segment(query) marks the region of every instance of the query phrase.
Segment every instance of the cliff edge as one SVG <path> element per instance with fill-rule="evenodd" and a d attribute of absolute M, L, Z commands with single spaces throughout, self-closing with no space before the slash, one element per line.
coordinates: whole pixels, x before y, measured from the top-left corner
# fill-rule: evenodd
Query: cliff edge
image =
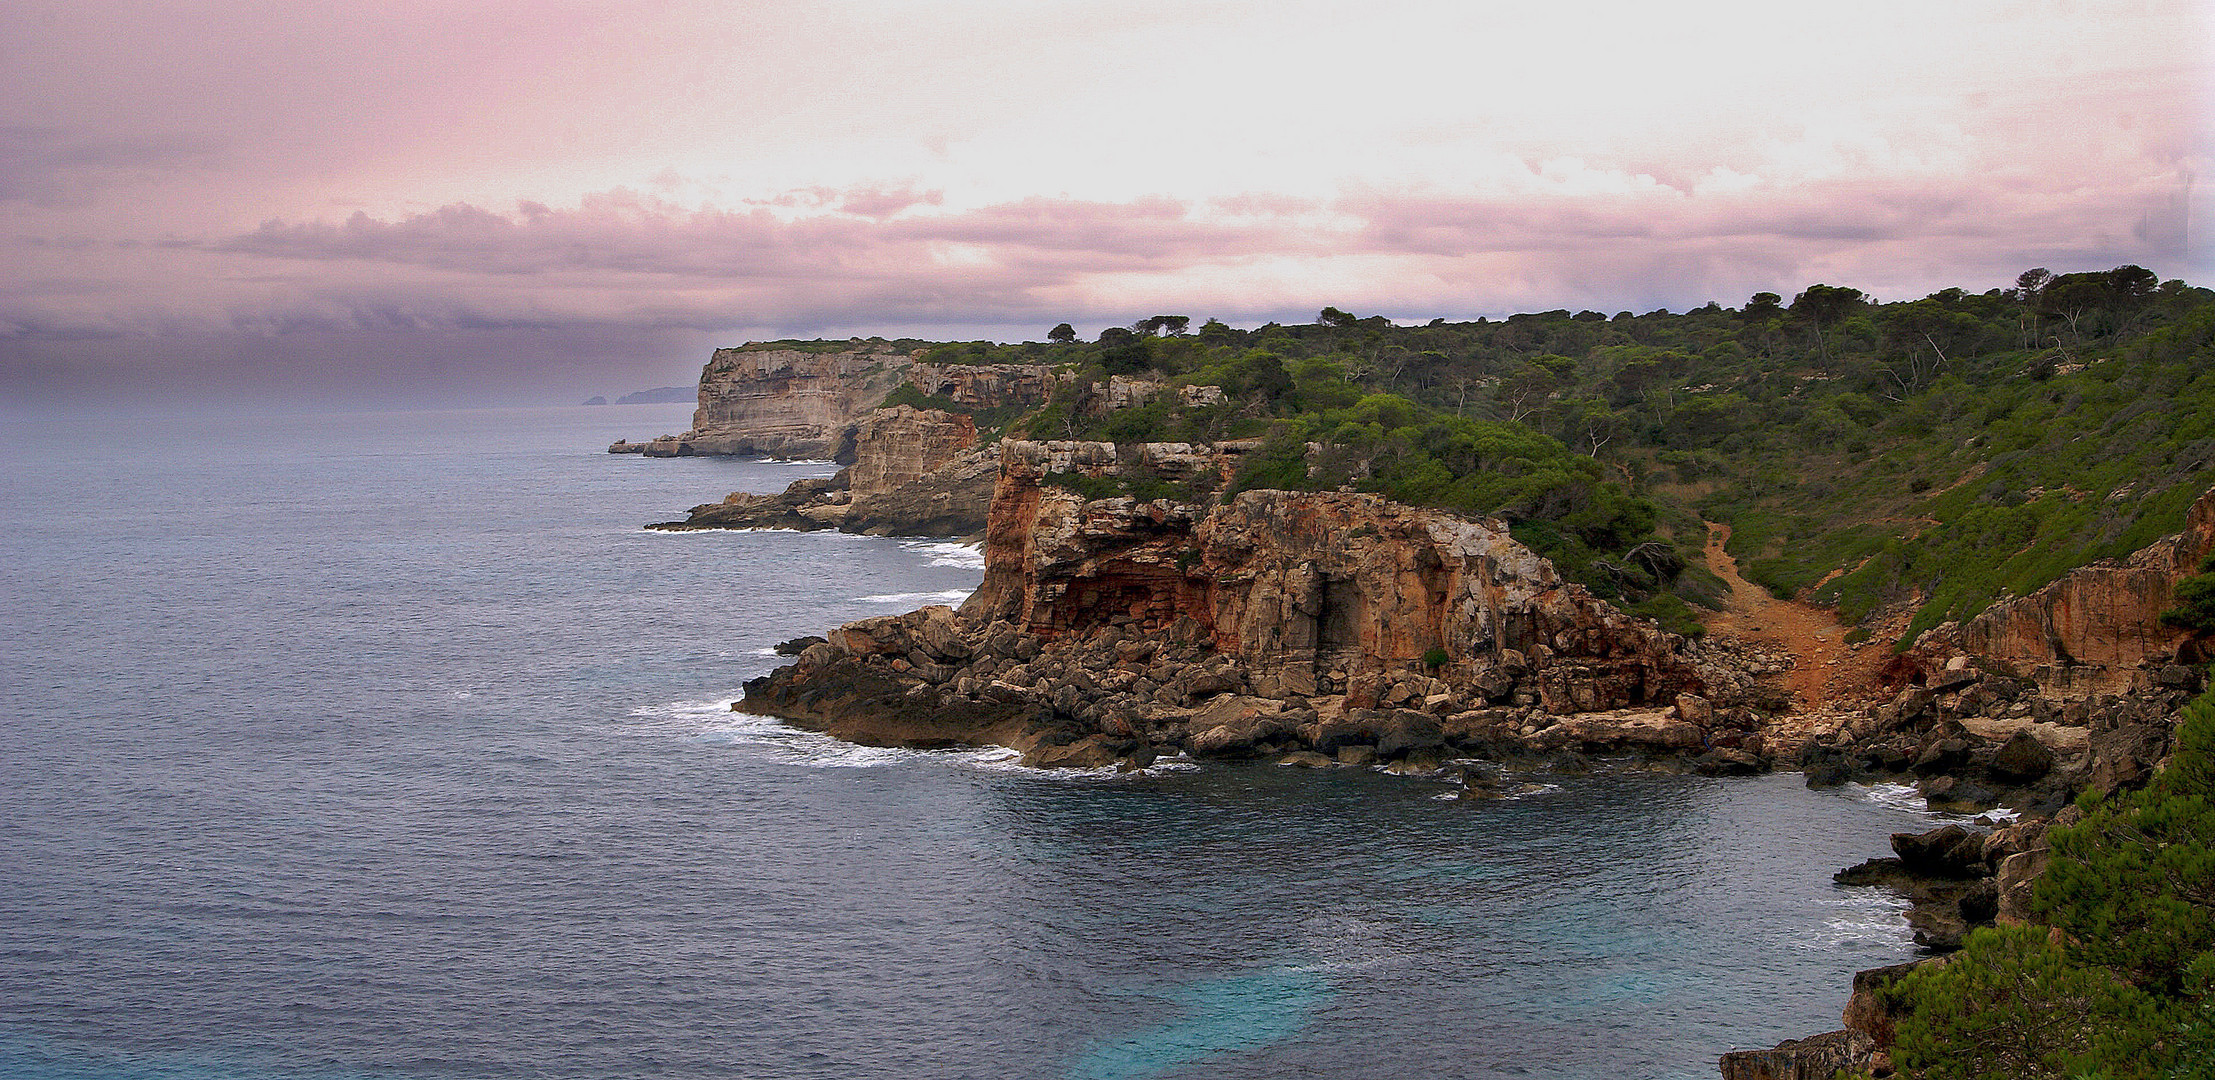
<path fill-rule="evenodd" d="M 716 350 L 702 370 L 691 429 L 680 435 L 665 435 L 646 441 L 619 441 L 608 448 L 610 453 L 638 453 L 651 457 L 717 455 L 850 460 L 855 427 L 902 385 L 967 406 L 1033 405 L 1045 402 L 1063 377 L 1054 368 L 1026 365 L 952 365 L 920 363 L 921 353 L 882 342 L 856 342 L 849 349 L 823 350 L 751 345 Z"/>
<path fill-rule="evenodd" d="M 1225 757 L 1303 755 L 1431 769 L 1444 757 L 1640 751 L 1711 758 L 1729 771 L 1758 769 L 1760 715 L 1743 705 L 1750 681 L 1684 639 L 1613 609 L 1511 538 L 1504 526 L 1346 492 L 1245 491 L 1217 505 L 1130 497 L 1088 498 L 1057 480 L 1113 466 L 1113 444 L 1009 442 L 1002 445 L 987 528 L 985 581 L 958 613 L 945 607 L 850 623 L 802 649 L 797 662 L 749 683 L 738 709 L 778 716 L 857 742 L 922 746 L 1005 744 L 1039 765 L 1138 763 L 1170 750 Z M 1182 446 L 1181 461 L 1202 472 L 1225 469 L 1222 452 Z M 1156 444 L 1157 461 L 1179 460 L 1178 444 Z"/>

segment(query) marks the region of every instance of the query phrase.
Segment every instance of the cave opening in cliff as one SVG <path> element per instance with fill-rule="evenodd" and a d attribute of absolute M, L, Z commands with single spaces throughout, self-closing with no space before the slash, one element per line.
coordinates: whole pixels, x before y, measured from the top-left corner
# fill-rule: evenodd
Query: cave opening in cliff
<path fill-rule="evenodd" d="M 1318 659 L 1335 660 L 1348 659 L 1358 656 L 1360 648 L 1359 619 L 1364 599 L 1352 579 L 1343 577 L 1323 577 L 1319 588 L 1316 621 L 1316 642 Z"/>

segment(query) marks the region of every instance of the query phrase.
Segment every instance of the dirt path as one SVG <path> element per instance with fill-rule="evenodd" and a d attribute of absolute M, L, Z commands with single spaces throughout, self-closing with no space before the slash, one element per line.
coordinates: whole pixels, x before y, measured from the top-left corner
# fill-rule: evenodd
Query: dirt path
<path fill-rule="evenodd" d="M 1764 651 L 1790 656 L 1792 665 L 1782 680 L 1802 711 L 1863 699 L 1874 685 L 1885 650 L 1866 644 L 1857 649 L 1843 643 L 1844 628 L 1828 610 L 1774 598 L 1767 590 L 1740 577 L 1735 561 L 1724 549 L 1730 535 L 1729 526 L 1711 523 L 1705 553 L 1707 565 L 1733 590 L 1724 610 L 1705 619 L 1711 637 L 1739 639 Z"/>

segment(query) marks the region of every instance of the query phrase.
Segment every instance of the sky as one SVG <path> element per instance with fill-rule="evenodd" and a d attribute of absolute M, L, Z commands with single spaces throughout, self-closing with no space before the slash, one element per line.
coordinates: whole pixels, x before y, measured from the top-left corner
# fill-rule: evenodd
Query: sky
<path fill-rule="evenodd" d="M 487 404 L 559 403 L 693 381 L 712 347 L 783 337 L 1039 338 L 1065 320 L 1087 335 L 1158 313 L 1254 324 L 1311 321 L 1324 305 L 1411 322 L 1551 309 L 1676 310 L 1826 282 L 1893 299 L 2008 286 L 2023 269 L 2094 270 L 2129 263 L 2215 286 L 2215 5 L 2205 0 L 1871 0 L 1862 4 L 1200 0 L 722 0 L 383 0 L 379 3 L 11 1 L 0 8 L 0 403 L 179 398 Z"/>

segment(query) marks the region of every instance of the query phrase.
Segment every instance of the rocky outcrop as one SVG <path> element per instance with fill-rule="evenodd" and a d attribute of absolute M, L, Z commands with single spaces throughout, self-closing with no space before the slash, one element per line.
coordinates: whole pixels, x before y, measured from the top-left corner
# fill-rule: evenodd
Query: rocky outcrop
<path fill-rule="evenodd" d="M 995 453 L 978 450 L 975 422 L 968 416 L 901 405 L 869 414 L 849 430 L 847 453 L 854 462 L 834 478 L 799 480 L 778 494 L 733 493 L 719 503 L 695 506 L 685 521 L 660 523 L 647 527 L 665 530 L 724 528 L 832 529 L 881 535 L 970 536 L 982 534 L 998 472 Z"/>
<path fill-rule="evenodd" d="M 855 499 L 863 500 L 889 494 L 943 467 L 977 443 L 976 423 L 968 416 L 936 410 L 925 411 L 904 405 L 872 412 L 853 428 L 847 484 Z"/>
<path fill-rule="evenodd" d="M 836 450 L 845 428 L 877 406 L 903 380 L 913 357 L 907 351 L 879 343 L 855 342 L 851 348 L 829 352 L 753 345 L 715 350 L 702 372 L 692 429 L 680 436 L 665 436 L 647 443 L 617 443 L 610 452 L 640 452 L 650 456 L 735 455 L 828 459 Z"/>
<path fill-rule="evenodd" d="M 1884 676 L 1895 691 L 1890 701 L 1852 716 L 1806 743 L 1798 757 L 1812 785 L 1881 777 L 1914 782 L 1936 805 L 1989 806 L 2005 803 L 2032 813 L 2051 814 L 2087 787 L 2101 794 L 2142 783 L 2170 745 L 2178 709 L 2204 686 L 2202 638 L 2161 625 L 2160 614 L 2174 606 L 2176 584 L 2194 575 L 2215 544 L 2215 490 L 2191 505 L 2183 529 L 2122 560 L 2088 565 L 2025 597 L 2000 600 L 1971 621 L 1934 628 L 1888 665 Z"/>
<path fill-rule="evenodd" d="M 1421 771 L 1458 755 L 1555 757 L 1595 752 L 1696 757 L 1718 771 L 1759 771 L 1759 718 L 1725 695 L 1740 682 L 1704 659 L 1696 646 L 1604 604 L 1508 536 L 1504 526 L 1349 493 L 1244 492 L 1221 504 L 1081 496 L 1055 477 L 1107 478 L 1140 464 L 1148 480 L 1220 478 L 1228 467 L 1223 448 L 1006 442 L 986 534 L 986 580 L 959 613 L 940 610 L 846 625 L 771 675 L 749 684 L 739 708 L 776 715 L 862 741 L 959 740 L 1018 746 L 1034 764 L 1130 762 L 1172 750 L 1214 757 L 1298 757 L 1300 763 L 1379 763 Z"/>
<path fill-rule="evenodd" d="M 1952 657 L 1964 655 L 2017 670 L 2044 696 L 2062 700 L 2078 700 L 2147 687 L 2149 673 L 2180 660 L 2180 649 L 2192 644 L 2193 634 L 2162 625 L 2159 614 L 2175 605 L 2176 584 L 2197 573 L 2200 563 L 2215 547 L 2215 489 L 2189 507 L 2184 529 L 2118 561 L 2109 560 L 2080 567 L 2028 596 L 2000 600 L 1966 623 L 1942 625 L 1921 636 L 1910 656 L 1915 676 L 1943 666 Z M 2207 658 L 2195 654 L 2181 659 L 2199 661 Z"/>
<path fill-rule="evenodd" d="M 2087 787 L 2102 794 L 2141 784 L 2170 746 L 2178 711 L 2204 686 L 2200 669 L 2172 664 L 2141 672 L 2144 688 L 2072 702 L 2040 696 L 2034 683 L 2002 672 L 1982 670 L 1965 657 L 1957 657 L 1928 677 L 1928 685 L 1903 687 L 1891 701 L 1851 716 L 1807 742 L 1796 756 L 1811 786 L 1883 780 L 1915 784 L 1935 807 L 1965 809 L 2006 804 L 2034 814 L 2053 814 Z"/>
<path fill-rule="evenodd" d="M 1869 1069 L 1877 1055 L 1877 1046 L 1867 1035 L 1851 1030 L 1840 1030 L 1799 1040 L 1787 1041 L 1770 1050 L 1736 1051 L 1724 1054 L 1718 1062 L 1722 1076 L 1729 1080 L 1830 1080 L 1839 1075 L 1863 1072 Z"/>
<path fill-rule="evenodd" d="M 1050 367 L 1031 365 L 952 365 L 919 363 L 919 355 L 886 343 L 854 341 L 848 349 L 796 348 L 778 344 L 717 349 L 703 370 L 697 389 L 698 404 L 690 431 L 643 441 L 618 441 L 609 447 L 609 453 L 636 453 L 651 457 L 722 455 L 836 459 L 847 463 L 858 446 L 857 428 L 890 392 L 904 384 L 966 408 L 1042 405 L 1073 374 Z"/>
<path fill-rule="evenodd" d="M 1099 444 L 1009 445 L 987 532 L 985 580 L 962 611 L 969 620 L 1006 621 L 1045 639 L 1117 624 L 1151 632 L 1189 618 L 1217 651 L 1246 665 L 1264 695 L 1342 697 L 1352 708 L 1408 703 L 1392 693 L 1406 673 L 1443 683 L 1465 705 L 1538 705 L 1554 715 L 1674 704 L 1680 691 L 1697 695 L 1706 688 L 1685 641 L 1599 601 L 1507 535 L 1504 525 L 1394 504 L 1373 495 L 1247 491 L 1218 506 L 1123 499 L 1091 500 L 1044 482 L 1046 476 L 1113 453 Z"/>
<path fill-rule="evenodd" d="M 1027 406 L 1043 404 L 1051 398 L 1054 391 L 1073 377 L 1073 373 L 1051 367 L 1035 365 L 955 365 L 916 363 L 906 372 L 906 381 L 925 395 L 944 398 L 959 405 L 972 407 Z"/>

